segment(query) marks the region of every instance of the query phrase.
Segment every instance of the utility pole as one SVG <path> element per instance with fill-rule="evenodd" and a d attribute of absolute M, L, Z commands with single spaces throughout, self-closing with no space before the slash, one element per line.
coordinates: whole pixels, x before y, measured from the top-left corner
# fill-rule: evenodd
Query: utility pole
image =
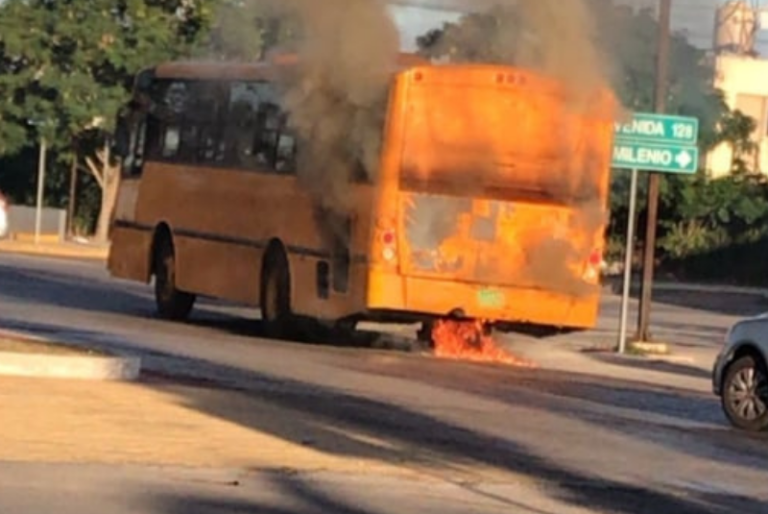
<path fill-rule="evenodd" d="M 47 143 L 45 137 L 40 137 L 40 144 L 38 170 L 37 199 L 36 203 L 35 232 L 34 241 L 36 245 L 40 243 L 42 219 L 42 215 L 44 196 Z"/>
<path fill-rule="evenodd" d="M 635 338 L 639 341 L 650 341 L 649 327 L 655 260 L 656 235 L 658 220 L 658 208 L 660 184 L 660 173 L 650 173 L 649 178 L 646 234 L 644 246 L 643 272 L 637 334 Z M 668 87 L 671 17 L 672 0 L 660 0 L 659 13 L 659 19 L 658 50 L 656 64 L 655 111 L 659 113 L 665 113 Z"/>

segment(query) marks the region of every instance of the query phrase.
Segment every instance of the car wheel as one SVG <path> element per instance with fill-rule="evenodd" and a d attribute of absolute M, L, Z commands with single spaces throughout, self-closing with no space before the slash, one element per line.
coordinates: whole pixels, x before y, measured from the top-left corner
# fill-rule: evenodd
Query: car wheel
<path fill-rule="evenodd" d="M 723 384 L 722 405 L 725 413 L 730 422 L 738 428 L 750 431 L 763 431 L 768 429 L 768 374 L 763 363 L 751 356 L 745 356 L 737 359 L 728 367 Z"/>

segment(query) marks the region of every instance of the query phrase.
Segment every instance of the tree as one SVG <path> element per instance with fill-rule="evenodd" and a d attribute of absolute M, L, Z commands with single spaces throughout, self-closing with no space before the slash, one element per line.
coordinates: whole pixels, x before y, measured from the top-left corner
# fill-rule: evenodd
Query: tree
<path fill-rule="evenodd" d="M 6 0 L 0 7 L 0 114 L 0 155 L 12 155 L 44 137 L 54 152 L 65 158 L 75 158 L 71 151 L 74 142 L 78 141 L 84 168 L 93 175 L 102 191 L 101 210 L 96 234 L 98 239 L 106 239 L 109 218 L 114 205 L 119 177 L 116 163 L 108 151 L 109 139 L 118 109 L 127 99 L 135 73 L 147 65 L 189 53 L 210 21 L 210 2 L 182 0 Z"/>
<path fill-rule="evenodd" d="M 747 163 L 747 158 L 753 156 L 759 147 L 752 137 L 757 127 L 757 123 L 755 119 L 745 114 L 738 109 L 728 113 L 720 120 L 719 129 L 714 141 L 715 144 L 724 143 L 730 147 L 732 151 L 732 173 L 736 175 L 744 175 L 753 171 L 751 166 Z"/>
<path fill-rule="evenodd" d="M 299 28 L 299 23 L 295 16 L 291 16 L 287 8 L 274 0 L 220 0 L 213 12 L 211 25 L 205 37 L 201 42 L 197 52 L 221 58 L 248 60 L 256 60 L 264 58 L 269 51 L 280 46 L 288 47 L 296 39 Z"/>

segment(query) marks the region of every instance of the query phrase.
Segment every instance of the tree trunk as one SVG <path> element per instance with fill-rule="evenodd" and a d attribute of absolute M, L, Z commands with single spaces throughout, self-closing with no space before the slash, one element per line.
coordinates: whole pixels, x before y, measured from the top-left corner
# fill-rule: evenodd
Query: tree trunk
<path fill-rule="evenodd" d="M 120 180 L 120 169 L 119 165 L 114 165 L 111 158 L 109 140 L 105 141 L 103 153 L 100 157 L 102 162 L 101 177 L 101 206 L 97 222 L 95 238 L 97 242 L 104 243 L 108 242 L 112 214 L 116 205 Z"/>
<path fill-rule="evenodd" d="M 115 208 L 118 194 L 120 178 L 119 167 L 115 166 L 106 166 L 103 171 L 104 184 L 101 193 L 101 205 L 97 223 L 95 238 L 98 242 L 104 243 L 108 242 L 110 225 L 113 212 Z"/>

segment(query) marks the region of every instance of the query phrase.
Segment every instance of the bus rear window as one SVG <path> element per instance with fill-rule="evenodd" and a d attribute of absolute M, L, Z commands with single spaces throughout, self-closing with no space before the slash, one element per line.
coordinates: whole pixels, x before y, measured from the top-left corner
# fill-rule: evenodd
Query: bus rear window
<path fill-rule="evenodd" d="M 433 81 L 409 88 L 400 178 L 402 189 L 439 192 L 501 199 L 526 198 L 565 203 L 598 196 L 605 169 L 600 128 L 591 121 L 570 110 L 551 94 L 518 88 L 499 87 L 492 84 L 477 85 L 470 82 L 449 84 Z"/>

